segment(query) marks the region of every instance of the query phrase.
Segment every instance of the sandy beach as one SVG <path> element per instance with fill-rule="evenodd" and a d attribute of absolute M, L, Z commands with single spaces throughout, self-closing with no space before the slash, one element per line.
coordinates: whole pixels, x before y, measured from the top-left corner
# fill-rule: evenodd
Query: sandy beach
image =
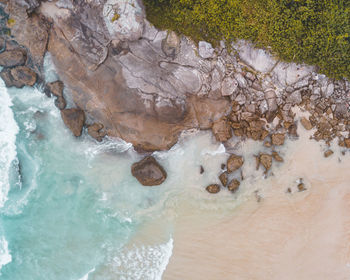
<path fill-rule="evenodd" d="M 259 203 L 254 195 L 238 207 L 225 213 L 218 211 L 187 212 L 178 216 L 175 228 L 173 253 L 162 279 L 266 279 L 350 279 L 350 253 L 349 249 L 350 213 L 350 159 L 348 154 L 342 155 L 338 148 L 330 158 L 324 158 L 321 145 L 308 139 L 308 133 L 302 130 L 300 139 L 288 144 L 284 164 L 273 170 L 274 175 L 259 181 L 261 199 Z M 300 193 L 296 187 L 296 180 L 299 176 L 304 179 L 307 190 Z M 286 192 L 290 186 L 292 193 Z"/>

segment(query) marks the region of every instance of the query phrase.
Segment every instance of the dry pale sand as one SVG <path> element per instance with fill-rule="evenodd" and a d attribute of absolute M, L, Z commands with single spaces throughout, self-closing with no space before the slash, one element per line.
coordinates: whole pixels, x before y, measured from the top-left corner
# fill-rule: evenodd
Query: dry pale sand
<path fill-rule="evenodd" d="M 258 203 L 253 194 L 250 199 L 228 213 L 220 213 L 213 211 L 193 211 L 189 209 L 179 212 L 175 225 L 173 253 L 162 279 L 167 280 L 189 279 L 193 280 L 226 279 L 319 279 L 350 279 L 350 154 L 343 156 L 338 149 L 330 158 L 324 159 L 322 149 L 318 143 L 308 140 L 306 132 L 299 140 L 288 145 L 284 164 L 273 170 L 274 176 L 259 180 L 262 198 Z M 295 179 L 303 177 L 307 190 L 303 192 L 297 192 Z M 285 192 L 289 186 L 293 189 L 291 194 Z"/>

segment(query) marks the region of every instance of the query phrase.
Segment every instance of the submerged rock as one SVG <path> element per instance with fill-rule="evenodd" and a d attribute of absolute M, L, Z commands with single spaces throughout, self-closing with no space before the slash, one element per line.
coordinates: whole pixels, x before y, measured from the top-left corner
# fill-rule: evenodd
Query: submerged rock
<path fill-rule="evenodd" d="M 65 124 L 72 132 L 76 137 L 79 137 L 82 133 L 82 129 L 84 125 L 85 121 L 85 116 L 84 111 L 78 108 L 70 108 L 72 109 L 67 109 L 61 110 L 61 116 Z"/>
<path fill-rule="evenodd" d="M 3 79 L 7 87 L 11 87 L 14 86 L 18 88 L 21 88 L 25 86 L 32 86 L 36 83 L 37 77 L 36 73 L 31 69 L 25 66 L 18 66 L 10 69 L 8 68 L 3 69 L 0 73 L 1 78 Z"/>
<path fill-rule="evenodd" d="M 231 181 L 228 186 L 227 185 L 229 191 L 234 192 L 235 192 L 239 189 L 240 183 L 237 179 L 235 179 L 231 180 Z"/>
<path fill-rule="evenodd" d="M 166 172 L 161 165 L 157 162 L 155 158 L 151 156 L 146 157 L 140 161 L 133 164 L 131 168 L 132 175 L 143 185 L 146 186 L 152 186 L 159 185 L 163 183 L 167 177 L 167 173 Z"/>
<path fill-rule="evenodd" d="M 227 172 L 230 173 L 231 173 L 237 170 L 243 165 L 244 161 L 243 157 L 242 156 L 238 156 L 234 154 L 232 154 L 229 158 L 227 162 Z"/>
<path fill-rule="evenodd" d="M 217 184 L 212 184 L 208 186 L 207 185 L 206 189 L 208 192 L 214 194 L 219 192 L 220 190 L 220 186 Z"/>

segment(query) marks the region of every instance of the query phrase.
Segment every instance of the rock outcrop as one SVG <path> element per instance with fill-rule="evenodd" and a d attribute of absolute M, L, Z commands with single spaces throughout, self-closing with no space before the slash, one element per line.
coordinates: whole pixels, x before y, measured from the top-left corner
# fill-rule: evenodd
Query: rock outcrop
<path fill-rule="evenodd" d="M 297 105 L 310 113 L 309 119 L 300 121 L 307 129 L 314 128 L 313 138 L 328 143 L 338 136 L 340 145 L 347 147 L 349 126 L 350 83 L 346 80 L 335 81 L 315 72 L 315 67 L 279 61 L 266 50 L 258 49 L 245 41 L 238 41 L 227 46 L 223 41 L 214 48 L 211 44 L 202 41 L 197 45 L 190 39 L 170 31 L 159 31 L 147 21 L 142 4 L 136 0 L 122 2 L 115 0 L 86 1 L 80 0 L 41 1 L 37 0 L 6 0 L 6 11 L 11 17 L 11 36 L 28 51 L 25 65 L 42 74 L 43 56 L 47 48 L 50 52 L 59 75 L 76 105 L 86 113 L 90 123 L 103 124 L 103 133 L 113 137 L 119 137 L 133 144 L 138 151 L 166 150 L 175 144 L 181 132 L 187 129 L 211 129 L 217 141 L 224 142 L 229 150 L 231 137 L 248 138 L 258 141 L 265 141 L 266 145 L 283 145 L 285 138 L 297 138 L 297 122 L 292 108 Z M 62 110 L 66 105 L 63 97 L 57 97 L 56 104 Z M 97 127 L 91 127 L 90 131 L 99 139 Z M 10 81 L 9 70 L 5 69 L 3 75 Z M 8 65 L 22 62 L 19 58 L 18 62 L 7 61 Z M 5 44 L 0 39 L 0 47 Z"/>
<path fill-rule="evenodd" d="M 131 168 L 132 175 L 143 185 L 146 186 L 152 186 L 159 185 L 163 183 L 167 177 L 167 173 L 166 172 L 161 165 L 157 162 L 155 158 L 151 156 L 146 157 L 140 161 L 133 164 Z"/>
<path fill-rule="evenodd" d="M 85 116 L 84 111 L 78 108 L 70 108 L 72 109 L 67 109 L 61 110 L 61 116 L 66 126 L 71 130 L 74 135 L 74 136 L 78 137 L 82 134 L 82 130 L 85 122 Z"/>
<path fill-rule="evenodd" d="M 6 67 L 11 67 L 24 65 L 26 61 L 26 53 L 23 51 L 25 50 L 17 49 L 13 49 L 15 50 L 10 50 L 0 53 L 0 65 Z"/>
<path fill-rule="evenodd" d="M 103 125 L 99 123 L 95 123 L 93 124 L 88 126 L 88 134 L 95 139 L 100 142 L 101 142 L 104 137 L 106 136 L 106 132 Z"/>
<path fill-rule="evenodd" d="M 237 170 L 243 165 L 244 161 L 243 157 L 238 155 L 232 154 L 227 161 L 227 172 L 230 173 L 231 173 Z"/>
<path fill-rule="evenodd" d="M 19 88 L 21 88 L 25 86 L 32 86 L 36 83 L 37 79 L 37 76 L 35 72 L 31 69 L 25 66 L 16 66 L 18 67 L 10 68 L 4 68 L 0 73 L 1 78 L 3 79 L 7 87 L 11 87 L 13 86 Z"/>

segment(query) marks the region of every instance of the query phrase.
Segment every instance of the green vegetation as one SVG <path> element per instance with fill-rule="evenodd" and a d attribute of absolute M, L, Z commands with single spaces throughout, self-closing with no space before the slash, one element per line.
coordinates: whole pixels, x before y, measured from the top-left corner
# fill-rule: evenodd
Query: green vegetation
<path fill-rule="evenodd" d="M 113 22 L 114 22 L 120 18 L 120 14 L 119 16 L 118 12 L 114 11 L 114 14 L 111 20 Z"/>
<path fill-rule="evenodd" d="M 148 19 L 157 27 L 163 29 L 170 29 L 191 37 L 196 41 L 205 40 L 214 44 L 223 39 L 230 42 L 238 38 L 252 41 L 260 47 L 270 46 L 275 54 L 286 61 L 303 62 L 318 66 L 320 71 L 332 77 L 338 78 L 345 77 L 350 78 L 350 0 L 344 0 L 144 0 Z"/>

